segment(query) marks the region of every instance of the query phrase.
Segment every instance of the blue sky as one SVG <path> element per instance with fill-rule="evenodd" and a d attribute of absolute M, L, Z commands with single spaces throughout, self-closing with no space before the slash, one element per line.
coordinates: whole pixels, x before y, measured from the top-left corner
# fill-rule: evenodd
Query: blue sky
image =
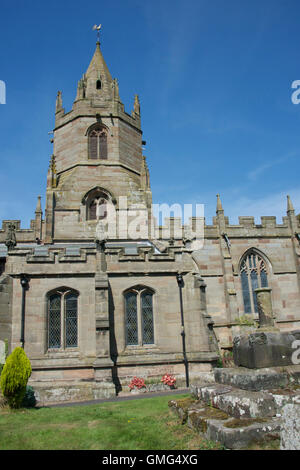
<path fill-rule="evenodd" d="M 261 215 L 276 215 L 279 223 L 286 212 L 286 195 L 290 194 L 297 213 L 300 212 L 299 162 L 300 152 L 300 106 L 292 103 L 292 82 L 300 79 L 300 2 L 296 0 L 185 0 L 117 0 L 113 2 L 66 0 L 48 2 L 28 0 L 10 2 L 2 0 L 0 7 L 0 80 L 5 81 L 7 90 L 6 105 L 0 105 L 0 182 L 1 188 L 0 219 L 21 219 L 23 228 L 29 227 L 30 219 L 34 218 L 37 196 L 41 194 L 43 209 L 45 205 L 46 177 L 52 148 L 48 133 L 54 126 L 55 99 L 58 90 L 62 90 L 64 106 L 69 111 L 75 98 L 77 82 L 87 68 L 95 49 L 95 33 L 91 30 L 94 24 L 102 23 L 101 48 L 112 76 L 118 78 L 121 98 L 128 113 L 132 110 L 134 93 L 140 96 L 143 129 L 154 203 L 182 203 L 205 204 L 205 215 L 209 224 L 215 214 L 216 194 L 220 193 L 225 213 L 232 223 L 238 223 L 238 215 L 253 215 L 259 223 Z"/>

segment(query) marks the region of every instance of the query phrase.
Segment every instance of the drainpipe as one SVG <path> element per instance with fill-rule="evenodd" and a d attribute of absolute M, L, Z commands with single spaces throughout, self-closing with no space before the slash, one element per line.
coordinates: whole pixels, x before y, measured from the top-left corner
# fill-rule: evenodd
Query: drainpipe
<path fill-rule="evenodd" d="M 29 280 L 26 274 L 22 274 L 20 278 L 20 282 L 22 287 L 22 308 L 21 327 L 21 336 L 20 338 L 21 346 L 24 350 L 25 336 L 25 306 L 26 290 L 28 290 L 29 286 Z"/>
<path fill-rule="evenodd" d="M 184 286 L 184 282 L 181 274 L 179 272 L 176 276 L 179 289 L 180 302 L 181 320 L 181 327 L 182 345 L 184 364 L 185 366 L 186 384 L 187 389 L 189 386 L 189 377 L 188 362 L 186 354 L 185 334 L 184 321 L 183 305 L 182 296 L 182 287 Z"/>

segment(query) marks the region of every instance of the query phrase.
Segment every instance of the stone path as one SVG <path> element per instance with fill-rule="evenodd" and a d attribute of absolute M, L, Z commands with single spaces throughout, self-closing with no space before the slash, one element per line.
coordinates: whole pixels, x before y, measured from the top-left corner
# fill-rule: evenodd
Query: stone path
<path fill-rule="evenodd" d="M 115 397 L 107 399 L 101 399 L 88 401 L 74 402 L 68 402 L 53 404 L 48 404 L 44 406 L 40 406 L 40 408 L 47 407 L 67 407 L 74 406 L 93 405 L 108 402 L 118 402 L 125 401 L 142 399 L 149 398 L 153 398 L 163 396 L 172 396 L 178 394 L 183 394 L 191 392 L 186 388 L 177 388 L 179 389 L 162 392 L 143 393 L 137 394 L 121 394 Z M 36 407 L 39 408 L 39 406 Z"/>

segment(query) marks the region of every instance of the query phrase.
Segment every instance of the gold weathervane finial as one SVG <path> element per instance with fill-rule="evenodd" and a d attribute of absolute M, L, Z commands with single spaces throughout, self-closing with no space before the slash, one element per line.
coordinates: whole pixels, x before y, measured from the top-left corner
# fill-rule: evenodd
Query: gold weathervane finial
<path fill-rule="evenodd" d="M 95 25 L 94 25 L 92 29 L 97 31 L 97 42 L 101 43 L 100 42 L 100 30 L 102 25 L 100 24 L 99 26 Z"/>

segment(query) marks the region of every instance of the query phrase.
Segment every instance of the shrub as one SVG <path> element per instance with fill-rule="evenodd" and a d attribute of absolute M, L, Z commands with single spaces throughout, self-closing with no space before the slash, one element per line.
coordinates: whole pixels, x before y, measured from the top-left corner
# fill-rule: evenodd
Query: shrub
<path fill-rule="evenodd" d="M 21 347 L 17 347 L 7 358 L 0 377 L 0 384 L 3 395 L 6 397 L 11 408 L 18 408 L 21 406 L 26 390 L 26 386 L 32 370 L 30 362 L 24 351 Z"/>
<path fill-rule="evenodd" d="M 22 407 L 28 408 L 32 408 L 35 407 L 36 403 L 36 400 L 33 388 L 32 387 L 27 385 L 26 387 L 26 391 L 22 402 Z"/>

